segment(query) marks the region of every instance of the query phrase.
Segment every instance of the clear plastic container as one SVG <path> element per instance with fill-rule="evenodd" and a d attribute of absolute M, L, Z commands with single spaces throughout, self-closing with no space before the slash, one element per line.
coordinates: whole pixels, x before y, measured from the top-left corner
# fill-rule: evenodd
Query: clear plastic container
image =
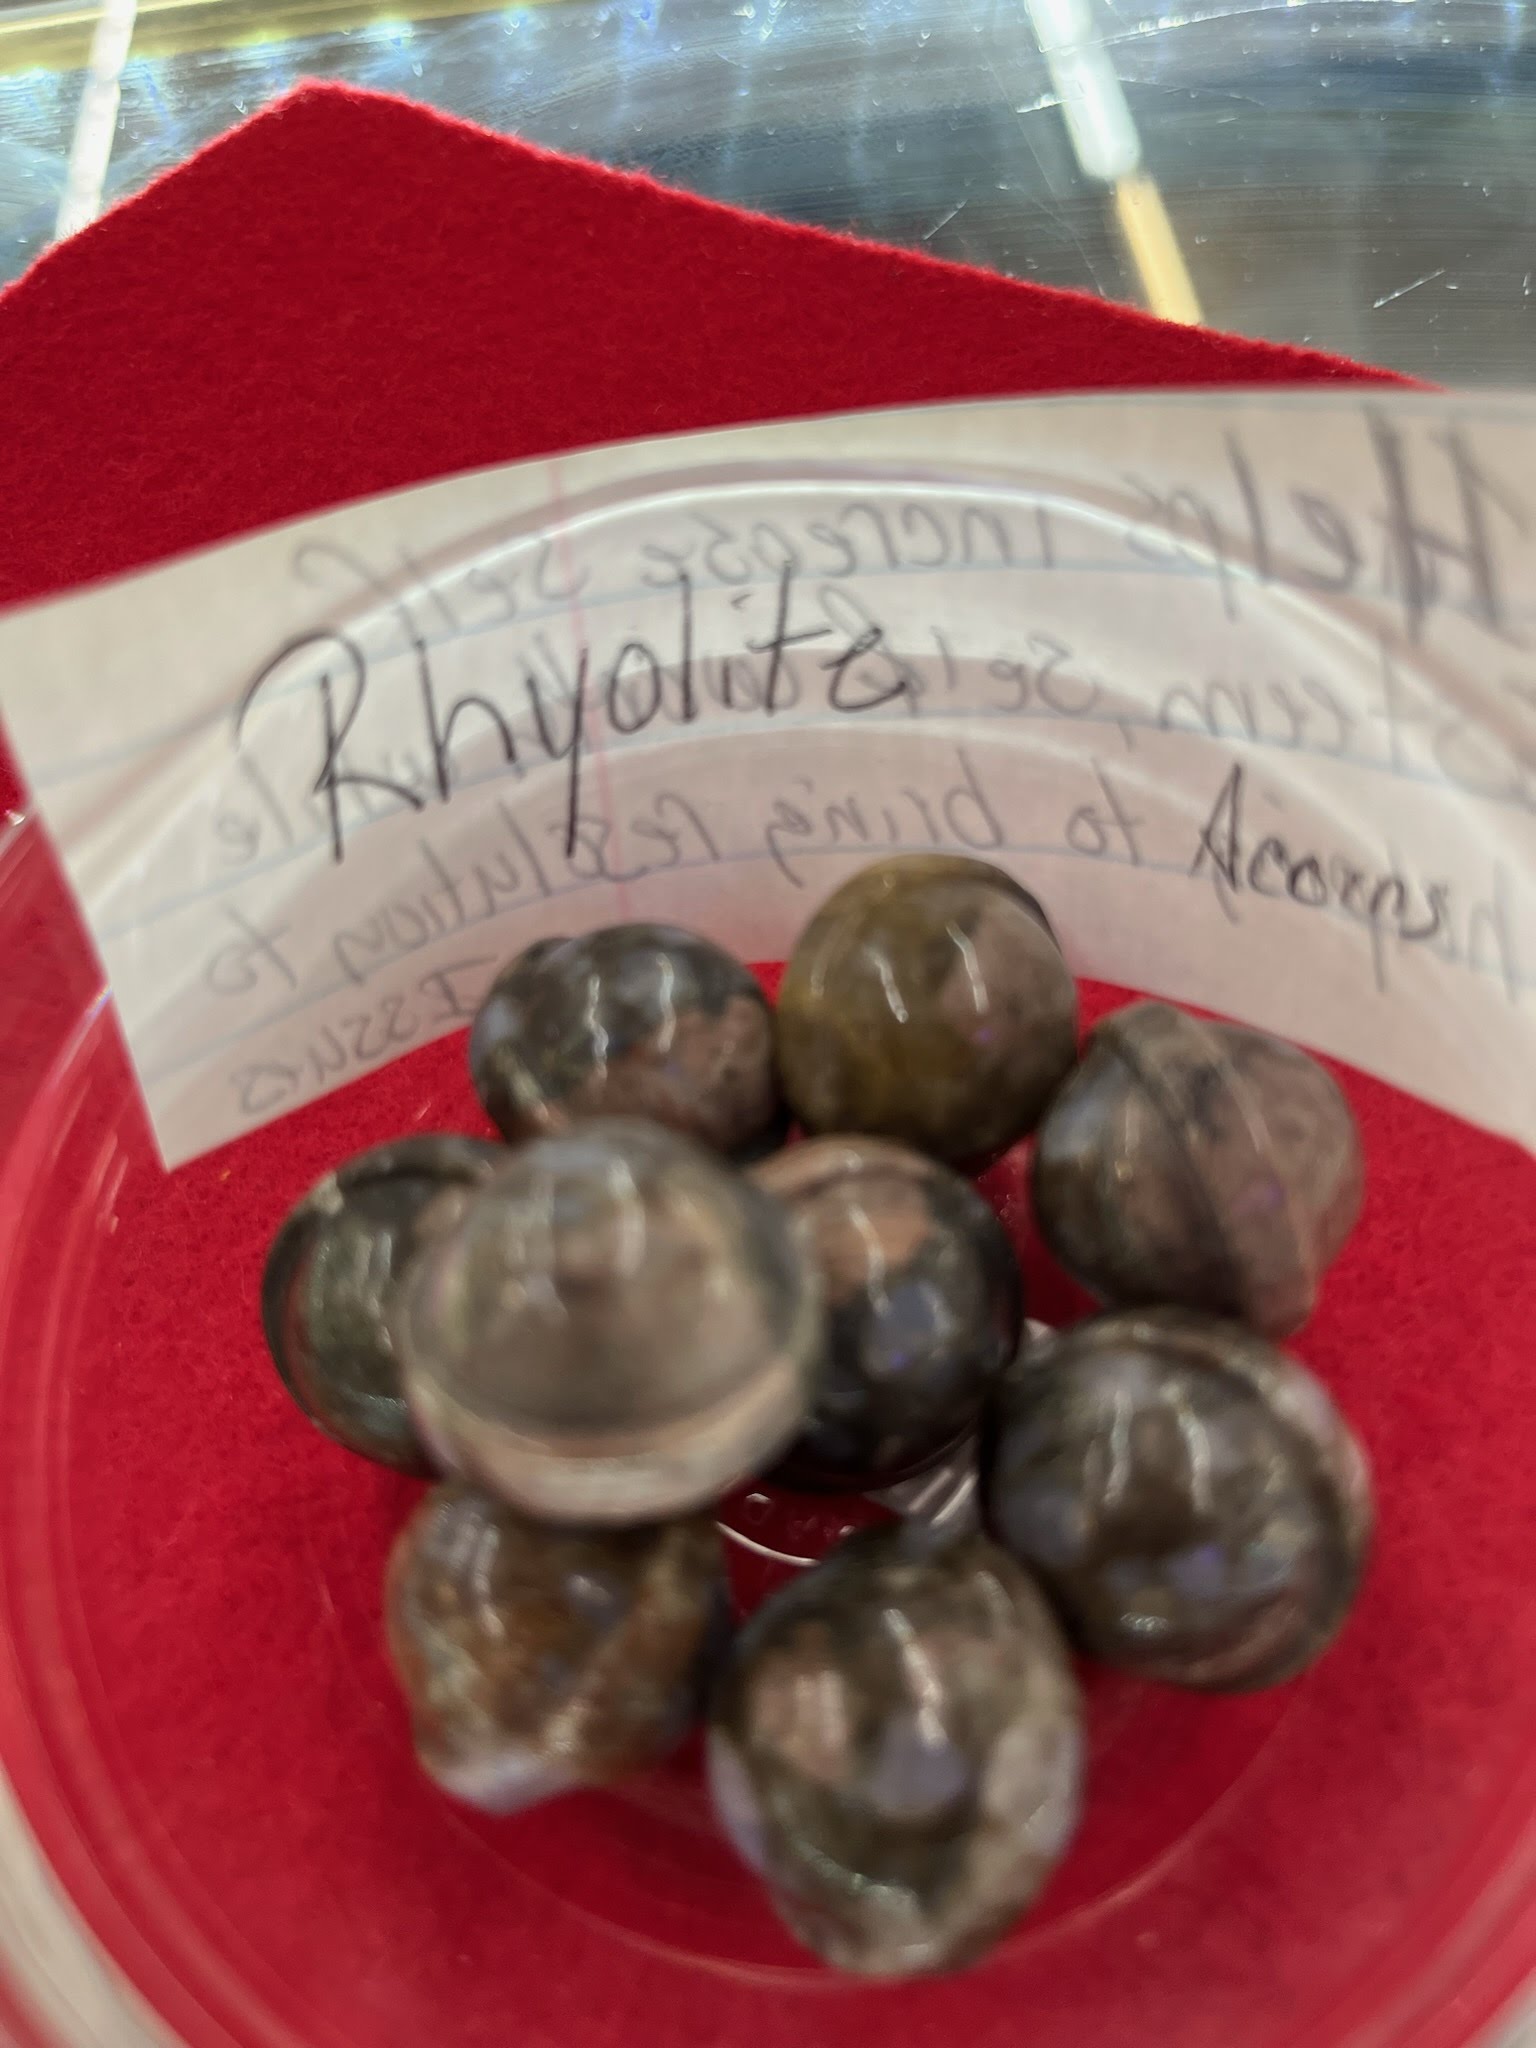
<path fill-rule="evenodd" d="M 408 1129 L 481 1128 L 455 1032 L 369 1066 L 360 1079 L 167 1175 L 152 1143 L 103 982 L 38 823 L 19 816 L 0 839 L 0 943 L 10 965 L 0 1115 L 0 2032 L 49 2048 L 476 2048 L 486 2043 L 843 2048 L 884 2029 L 912 2048 L 954 2040 L 1062 2048 L 1461 2048 L 1507 2022 L 1536 1956 L 1536 1620 L 1529 1443 L 1532 1161 L 1514 1145 L 1365 1074 L 1347 1074 L 1372 1174 L 1365 1218 L 1295 1349 L 1332 1384 L 1375 1458 L 1382 1511 L 1376 1564 L 1341 1644 L 1303 1681 L 1250 1698 L 1203 1698 L 1088 1673 L 1091 1751 L 1086 1824 L 1038 1910 L 977 1970 L 892 1990 L 835 1978 L 795 1950 L 711 1824 L 692 1752 L 642 1782 L 497 1823 L 454 1808 L 418 1778 L 379 1639 L 379 1571 L 415 1489 L 325 1443 L 292 1412 L 263 1358 L 255 1304 L 265 1242 L 287 1203 L 344 1153 Z M 1027 875 L 1060 925 L 1092 1018 L 1133 984 L 1305 1030 L 1362 935 L 1336 915 L 1250 929 L 1227 964 L 1211 964 L 1209 907 L 1173 933 L 1190 874 L 1094 874 L 1084 842 L 1115 830 L 1108 793 L 1057 805 L 1049 828 L 967 778 L 964 750 L 992 747 L 1058 797 L 1088 757 L 1061 730 L 1086 687 L 1084 663 L 980 661 L 951 590 L 925 615 L 926 647 L 893 626 L 887 647 L 960 708 L 872 709 L 856 746 L 887 755 L 954 835 Z M 852 865 L 884 849 L 886 796 L 847 808 L 848 722 L 803 699 L 790 730 L 667 734 L 658 749 L 595 748 L 588 765 L 611 818 L 633 792 L 651 806 L 650 865 L 493 918 L 478 950 L 505 958 L 558 915 L 571 928 L 626 910 L 710 925 L 757 958 Z M 795 1505 L 750 1492 L 729 1509 L 747 1593 L 871 1509 Z M 1361 833 L 1306 749 L 1206 730 L 1212 769 L 1244 761 L 1295 819 Z M 926 545 L 955 508 L 956 478 L 861 475 L 873 534 Z M 756 787 L 784 830 L 757 858 L 687 864 L 670 835 Z M 1430 1015 L 1427 977 L 1398 987 L 1393 1027 L 1439 1062 L 1506 1058 L 1456 1002 Z M 1095 676 L 1143 672 L 1148 614 L 1141 597 L 1083 612 Z M 1058 1321 L 1080 1305 L 1029 1239 L 1015 1160 L 987 1184 L 1024 1245 L 1033 1314 Z M 1102 723 L 1130 812 L 1158 798 L 1156 699 L 1144 748 Z M 729 484 L 748 549 L 789 518 L 784 478 Z M 531 544 L 507 532 L 440 562 L 429 580 L 449 597 Z M 1272 630 L 1324 643 L 1348 623 L 1336 603 L 1277 596 Z M 662 512 L 633 498 L 573 516 L 570 533 L 599 553 L 628 520 Z M 837 527 L 847 476 L 796 480 L 793 518 Z M 357 885 L 379 907 L 400 880 L 383 861 Z M 513 808 L 541 800 L 534 777 L 507 785 Z M 1478 710 L 1446 694 L 1443 707 L 1475 732 Z M 975 706 L 983 678 L 1012 723 Z M 981 511 L 1019 511 L 995 481 Z M 395 631 L 376 603 L 354 630 Z M 772 598 L 775 569 L 764 557 L 750 581 Z M 657 817 L 657 762 L 677 803 Z M 1181 782 L 1171 810 L 1200 829 Z"/>

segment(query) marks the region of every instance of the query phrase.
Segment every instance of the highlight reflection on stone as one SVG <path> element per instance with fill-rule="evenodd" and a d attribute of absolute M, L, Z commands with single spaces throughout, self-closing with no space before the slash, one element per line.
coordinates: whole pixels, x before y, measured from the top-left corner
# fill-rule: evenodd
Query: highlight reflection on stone
<path fill-rule="evenodd" d="M 1336 1636 L 1358 1588 L 1373 1522 L 1365 1455 L 1322 1386 L 1292 1358 L 1236 1325 L 1173 1309 L 1105 1315 L 1031 1346 L 1004 1381 L 983 1451 L 983 1512 L 994 1537 L 1041 1579 L 1077 1644 L 1091 1656 L 1140 1675 L 1206 1689 L 1243 1690 L 1282 1682 L 1310 1664 Z"/>
<path fill-rule="evenodd" d="M 921 1473 L 893 1485 L 872 1490 L 868 1497 L 900 1516 L 914 1520 L 946 1534 L 970 1534 L 980 1528 L 978 1443 L 975 1437 L 965 1437 L 938 1462 Z"/>
<path fill-rule="evenodd" d="M 655 1762 L 675 1747 L 700 1709 L 707 1665 L 724 1643 L 727 1596 L 719 1536 L 707 1515 L 638 1530 L 570 1532 L 537 1526 L 474 1488 L 450 1481 L 429 1492 L 396 1543 L 385 1584 L 389 1650 L 410 1706 L 417 1753 L 428 1775 L 447 1793 L 493 1813 L 508 1813 L 571 1788 L 604 1784 Z"/>
<path fill-rule="evenodd" d="M 396 1323 L 407 1395 L 422 1434 L 438 1463 L 542 1520 L 609 1525 L 656 1520 L 703 1505 L 780 1454 L 803 1420 L 820 1331 L 820 1290 L 779 1204 L 703 1148 L 654 1125 L 599 1118 L 519 1148 L 422 1255 L 401 1294 Z"/>
<path fill-rule="evenodd" d="M 891 1978 L 958 1967 L 981 1954 L 1032 1900 L 1061 1855 L 1076 1823 L 1082 1746 L 1077 1693 L 1057 1626 L 1026 1574 L 985 1537 L 943 1535 L 914 1522 L 855 1535 L 771 1599 L 744 1625 L 715 1690 L 710 1720 L 709 1771 L 717 1814 L 740 1854 L 765 1878 L 776 1908 L 792 1932 L 826 1961 L 849 1970 Z"/>
<path fill-rule="evenodd" d="M 401 1470 L 424 1475 L 430 1469 L 404 1400 L 389 1318 L 397 1286 L 433 1219 L 443 1220 L 445 1196 L 482 1184 L 508 1156 L 504 1147 L 467 1138 L 433 1135 L 397 1140 L 362 1153 L 326 1177 L 290 1212 L 273 1241 L 262 1280 L 262 1317 L 268 1345 L 283 1381 L 299 1406 L 327 1434 L 354 1452 Z"/>
<path fill-rule="evenodd" d="M 1031 1130 L 1076 1055 L 1076 987 L 1039 904 L 1006 873 L 978 860 L 934 854 L 891 857 L 859 872 L 822 905 L 794 947 L 780 991 L 778 1017 L 780 1059 L 786 1093 L 800 1122 L 812 1133 L 860 1132 L 891 1137 L 957 1165 L 983 1160 L 1001 1152 Z"/>
<path fill-rule="evenodd" d="M 1092 1033 L 1082 1062 L 1053 1102 L 1038 1132 L 1033 1167 L 1034 1202 L 1041 1233 L 1062 1264 L 1100 1299 L 1117 1304 L 1173 1303 L 1237 1317 L 1270 1336 L 1288 1335 L 1311 1313 L 1323 1274 L 1353 1227 L 1362 1197 L 1363 1165 L 1356 1127 L 1342 1092 L 1320 1064 L 1284 1040 L 1244 1026 L 1201 1021 L 1163 1003 L 1143 1002 L 1110 1015 Z"/>
<path fill-rule="evenodd" d="M 496 980 L 473 1024 L 468 1048 L 472 1079 L 485 1108 L 504 1135 L 513 1140 L 560 1131 L 583 1117 L 620 1115 L 647 1118 L 728 1154 L 750 1154 L 776 1143 L 785 1125 L 775 1065 L 772 1015 L 760 988 L 748 970 L 712 941 L 676 927 L 632 922 L 573 938 L 541 941 L 512 962 Z"/>
<path fill-rule="evenodd" d="M 825 1137 L 792 1147 L 755 1167 L 754 1179 L 787 1206 L 801 1244 L 819 1276 L 826 1308 L 825 1344 L 809 1419 L 773 1478 L 780 1484 L 817 1490 L 866 1489 L 890 1485 L 933 1464 L 974 1427 L 990 1385 L 1017 1347 L 1022 1315 L 1021 1277 L 1009 1238 L 992 1210 L 971 1185 L 947 1167 L 902 1146 L 870 1138 Z"/>

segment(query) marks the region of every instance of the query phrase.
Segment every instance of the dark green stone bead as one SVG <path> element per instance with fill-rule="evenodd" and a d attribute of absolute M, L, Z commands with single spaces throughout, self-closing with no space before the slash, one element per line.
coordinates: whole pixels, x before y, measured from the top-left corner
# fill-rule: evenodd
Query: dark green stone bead
<path fill-rule="evenodd" d="M 1076 986 L 1039 904 L 1007 874 L 980 861 L 938 854 L 894 857 L 858 873 L 820 908 L 792 952 L 778 1001 L 780 1067 L 793 1112 L 811 1133 L 859 1132 L 893 1138 L 955 1164 L 972 1164 L 995 1156 L 1030 1131 L 1076 1055 Z"/>

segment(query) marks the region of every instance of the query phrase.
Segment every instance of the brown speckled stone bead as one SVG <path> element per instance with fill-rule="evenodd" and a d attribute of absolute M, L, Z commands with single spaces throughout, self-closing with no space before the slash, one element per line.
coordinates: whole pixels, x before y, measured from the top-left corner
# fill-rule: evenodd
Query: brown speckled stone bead
<path fill-rule="evenodd" d="M 765 1878 L 775 1907 L 791 1931 L 826 1961 L 852 1971 L 891 1978 L 960 1967 L 984 1951 L 1032 1900 L 1064 1851 L 1078 1813 L 1081 1742 L 1078 1696 L 1058 1628 L 1027 1574 L 983 1536 L 947 1536 L 910 1522 L 856 1535 L 771 1599 L 744 1625 L 710 1705 L 709 1772 L 717 1815 L 740 1853 Z"/>
<path fill-rule="evenodd" d="M 991 1383 L 1016 1351 L 1022 1316 L 1021 1278 L 1011 1244 L 996 1215 L 971 1185 L 946 1166 L 887 1140 L 825 1136 L 790 1148 L 753 1168 L 754 1179 L 787 1206 L 802 1246 L 820 1277 L 826 1309 L 825 1346 L 809 1421 L 773 1477 L 781 1484 L 816 1489 L 867 1489 L 890 1485 L 935 1463 L 974 1427 Z"/>
<path fill-rule="evenodd" d="M 1290 1333 L 1311 1313 L 1323 1274 L 1352 1229 L 1362 1197 L 1363 1167 L 1357 1132 L 1344 1094 L 1317 1061 L 1280 1038 L 1244 1026 L 1200 1021 L 1164 1003 L 1148 1001 L 1114 1013 L 1094 1030 L 1080 1066 L 1054 1100 L 1037 1136 L 1033 1170 L 1034 1203 L 1041 1233 L 1062 1264 L 1100 1299 L 1120 1305 L 1172 1303 L 1233 1315 L 1272 1337 Z"/>
<path fill-rule="evenodd" d="M 485 1182 L 508 1157 L 504 1146 L 453 1136 L 419 1136 L 381 1145 L 350 1160 L 319 1183 L 287 1216 L 271 1247 L 263 1276 L 261 1306 L 268 1346 L 287 1389 L 306 1414 L 330 1437 L 363 1456 L 413 1474 L 431 1470 L 406 1407 L 388 1318 L 401 1275 L 423 1240 L 424 1229 L 446 1219 L 445 1198 Z"/>
<path fill-rule="evenodd" d="M 780 1205 L 717 1157 L 655 1124 L 597 1118 L 510 1151 L 502 1168 L 421 1255 L 400 1295 L 395 1322 L 406 1391 L 419 1428 L 437 1463 L 544 1520 L 607 1525 L 653 1521 L 700 1506 L 780 1454 L 803 1421 L 820 1332 L 820 1290 Z"/>
<path fill-rule="evenodd" d="M 704 1515 L 635 1531 L 567 1532 L 538 1527 L 474 1488 L 455 1482 L 438 1486 L 425 1497 L 394 1547 L 385 1589 L 389 1649 L 409 1703 L 417 1753 L 428 1775 L 447 1793 L 493 1813 L 508 1813 L 574 1787 L 601 1785 L 653 1763 L 676 1745 L 701 1707 L 706 1668 L 724 1645 L 728 1610 L 720 1540 L 711 1520 Z"/>
<path fill-rule="evenodd" d="M 1363 1453 L 1323 1387 L 1293 1359 L 1236 1325 L 1173 1309 L 1105 1315 L 1027 1348 L 1004 1382 L 983 1456 L 983 1511 L 994 1536 L 1041 1578 L 1077 1643 L 1090 1655 L 1139 1675 L 1205 1689 L 1244 1690 L 1282 1682 L 1310 1664 L 1337 1635 L 1358 1587 L 1372 1526 L 1369 1474 Z"/>
<path fill-rule="evenodd" d="M 779 994 L 779 1058 L 786 1092 L 799 1121 L 811 1133 L 858 1132 L 891 1137 L 955 1164 L 972 1164 L 995 1156 L 1031 1130 L 1076 1055 L 1076 987 L 1039 904 L 1008 875 L 978 860 L 936 854 L 892 857 L 858 873 L 820 908 L 793 950 Z"/>
<path fill-rule="evenodd" d="M 483 1105 L 504 1135 L 511 1140 L 554 1132 L 593 1115 L 635 1116 L 654 1121 L 728 1154 L 748 1156 L 771 1147 L 783 1135 L 784 1119 L 775 1062 L 771 1011 L 754 977 L 724 949 L 689 931 L 653 923 L 631 923 L 573 938 L 541 941 L 510 964 L 494 983 L 472 1027 L 469 1043 L 471 1075 Z"/>

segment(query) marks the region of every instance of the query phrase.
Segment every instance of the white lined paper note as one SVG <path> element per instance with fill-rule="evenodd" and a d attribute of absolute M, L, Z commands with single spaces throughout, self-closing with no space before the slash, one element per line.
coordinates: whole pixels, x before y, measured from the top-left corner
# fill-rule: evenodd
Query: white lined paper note
<path fill-rule="evenodd" d="M 957 846 L 1013 866 L 1048 904 L 1076 970 L 1233 1012 L 1323 1048 L 1529 1144 L 1535 1141 L 1533 835 L 1536 795 L 1536 402 L 1312 391 L 1110 397 L 923 409 L 632 444 L 467 476 L 328 513 L 0 622 L 0 706 L 106 966 L 164 1156 L 174 1165 L 465 1021 L 495 966 L 534 937 L 639 913 L 699 925 L 756 958 L 775 953 L 848 868 L 894 847 Z"/>

